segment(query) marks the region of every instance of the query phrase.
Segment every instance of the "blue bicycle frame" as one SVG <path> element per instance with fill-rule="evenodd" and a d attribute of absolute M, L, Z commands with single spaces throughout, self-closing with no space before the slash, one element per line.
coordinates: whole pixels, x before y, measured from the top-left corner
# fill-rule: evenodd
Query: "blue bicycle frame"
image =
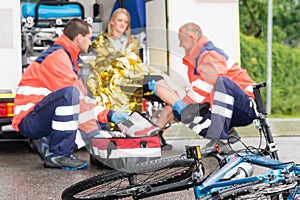
<path fill-rule="evenodd" d="M 237 155 L 235 154 L 228 157 L 226 165 L 225 165 L 216 172 L 208 177 L 200 186 L 195 186 L 194 189 L 195 198 L 199 199 L 205 196 L 213 193 L 217 191 L 231 187 L 231 186 L 253 182 L 253 183 L 258 181 L 262 183 L 270 183 L 270 184 L 285 180 L 284 174 L 290 173 L 291 172 L 297 175 L 300 173 L 300 167 L 292 163 L 283 163 L 277 160 L 272 159 L 267 157 L 255 154 L 248 152 L 244 152 Z M 272 169 L 272 170 L 265 174 L 234 180 L 220 181 L 224 176 L 227 173 L 232 169 L 237 166 L 243 162 L 251 163 L 260 166 Z M 297 188 L 297 184 L 294 189 L 294 194 L 292 194 L 287 198 L 292 200 L 297 193 L 298 192 Z"/>

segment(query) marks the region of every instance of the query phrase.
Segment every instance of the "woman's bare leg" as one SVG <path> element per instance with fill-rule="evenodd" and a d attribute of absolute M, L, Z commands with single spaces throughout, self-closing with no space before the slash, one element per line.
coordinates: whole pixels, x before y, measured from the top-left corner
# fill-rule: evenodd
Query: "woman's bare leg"
<path fill-rule="evenodd" d="M 152 122 L 158 126 L 158 127 L 163 128 L 169 123 L 172 123 L 170 122 L 174 121 L 173 111 L 172 110 L 172 106 L 168 105 L 167 104 L 161 112 L 159 117 L 157 118 L 153 118 Z"/>

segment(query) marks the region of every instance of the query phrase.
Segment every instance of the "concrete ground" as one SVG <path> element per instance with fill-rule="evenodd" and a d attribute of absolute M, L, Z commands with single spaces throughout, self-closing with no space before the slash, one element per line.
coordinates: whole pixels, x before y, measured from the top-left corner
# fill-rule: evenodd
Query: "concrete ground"
<path fill-rule="evenodd" d="M 273 136 L 275 137 L 278 136 L 300 136 L 300 118 L 282 118 L 278 119 L 269 119 L 270 128 Z M 185 128 L 185 126 L 179 123 L 177 126 L 173 126 L 169 128 L 166 132 L 166 137 L 171 138 L 177 139 L 180 138 L 192 138 L 196 137 L 194 132 L 190 130 Z M 256 130 L 255 125 L 254 123 L 244 127 L 237 127 L 236 129 L 241 136 L 250 137 L 258 137 L 259 133 L 257 129 Z"/>
<path fill-rule="evenodd" d="M 45 169 L 42 162 L 37 154 L 31 150 L 26 142 L 0 140 L 0 200 L 52 200 L 60 199 L 62 191 L 67 187 L 77 182 L 92 176 L 108 171 L 107 169 L 100 169 L 90 165 L 86 170 L 72 171 L 66 171 L 58 169 Z M 275 136 L 275 141 L 278 146 L 280 159 L 283 161 L 293 161 L 300 164 L 300 155 L 298 149 L 300 142 L 300 120 L 293 120 L 271 121 L 271 126 Z M 169 143 L 173 145 L 174 149 L 170 151 L 162 151 L 162 157 L 173 155 L 184 152 L 184 145 L 193 145 L 197 144 L 204 145 L 206 141 L 192 133 L 183 126 L 179 125 L 169 130 L 166 134 Z M 247 145 L 258 146 L 259 142 L 259 135 L 253 127 L 249 126 L 238 130 L 242 137 L 242 141 Z M 193 189 L 186 191 L 169 194 L 147 199 L 193 199 Z M 82 159 L 89 160 L 89 155 L 84 148 L 75 152 L 75 154 Z M 238 149 L 243 148 L 241 144 L 235 144 L 233 149 Z"/>

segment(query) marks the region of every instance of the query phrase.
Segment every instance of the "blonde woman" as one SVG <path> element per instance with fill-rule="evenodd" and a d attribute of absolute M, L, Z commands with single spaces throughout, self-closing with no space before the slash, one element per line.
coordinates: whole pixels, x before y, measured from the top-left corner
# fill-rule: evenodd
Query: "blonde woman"
<path fill-rule="evenodd" d="M 131 111 L 136 110 L 141 111 L 142 99 L 147 92 L 147 98 L 150 96 L 159 102 L 160 100 L 157 96 L 148 93 L 153 93 L 148 87 L 148 82 L 163 80 L 164 73 L 156 68 L 144 64 L 138 55 L 139 48 L 139 44 L 138 42 L 131 33 L 130 22 L 130 15 L 126 9 L 122 8 L 119 8 L 114 11 L 108 24 L 108 29 L 99 35 L 92 43 L 93 48 L 97 53 L 97 58 L 90 63 L 91 67 L 91 73 L 88 79 L 88 84 L 93 94 L 97 97 L 100 104 L 103 104 L 109 108 L 125 111 Z M 167 88 L 165 93 L 169 93 L 167 89 Z"/>
<path fill-rule="evenodd" d="M 100 94 L 107 85 L 100 82 L 101 75 L 104 71 L 108 70 L 108 68 L 115 59 L 123 56 L 124 57 L 128 56 L 131 52 L 138 53 L 139 49 L 139 43 L 131 34 L 131 29 L 130 24 L 131 20 L 129 12 L 123 8 L 119 8 L 114 11 L 108 24 L 108 29 L 100 34 L 96 37 L 92 44 L 93 49 L 97 52 L 97 58 L 90 63 L 91 69 L 91 73 L 88 80 L 88 84 L 92 92 L 96 96 L 100 96 Z M 99 83 L 102 87 L 102 91 L 99 87 Z"/>
<path fill-rule="evenodd" d="M 93 94 L 95 95 L 99 104 L 107 107 L 108 108 L 129 112 L 135 110 L 142 111 L 142 98 L 146 98 L 152 100 L 161 101 L 149 88 L 149 84 L 153 84 L 155 82 L 161 82 L 165 81 L 166 75 L 161 71 L 148 65 L 144 64 L 138 55 L 139 49 L 139 43 L 131 33 L 130 21 L 131 21 L 129 12 L 123 8 L 118 8 L 113 13 L 108 23 L 108 29 L 96 37 L 92 44 L 94 51 L 97 52 L 97 58 L 90 63 L 91 69 L 91 73 L 88 79 L 88 85 Z M 159 120 L 154 122 L 160 127 L 164 127 L 173 117 L 169 110 L 168 112 L 162 112 Z M 178 98 L 176 93 L 170 88 L 162 88 L 169 97 L 174 96 Z M 166 144 L 162 137 L 164 149 L 171 149 L 172 146 Z M 173 110 L 170 106 L 166 106 L 165 109 Z M 166 115 L 163 113 L 169 113 Z"/>

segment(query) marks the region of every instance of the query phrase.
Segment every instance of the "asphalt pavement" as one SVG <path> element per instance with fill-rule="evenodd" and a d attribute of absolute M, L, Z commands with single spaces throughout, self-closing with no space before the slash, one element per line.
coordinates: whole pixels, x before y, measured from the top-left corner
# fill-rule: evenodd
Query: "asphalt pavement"
<path fill-rule="evenodd" d="M 43 167 L 43 163 L 35 152 L 32 151 L 25 140 L 21 141 L 2 141 L 0 140 L 0 195 L 0 200 L 56 200 L 60 199 L 61 194 L 65 188 L 79 181 L 108 171 L 108 169 L 101 169 L 91 165 L 87 169 L 75 171 L 68 171 L 57 169 L 47 169 Z M 165 134 L 169 143 L 173 145 L 173 150 L 169 151 L 162 151 L 162 157 L 178 154 L 184 152 L 184 145 L 204 145 L 207 141 L 190 133 L 183 127 L 179 126 L 175 132 L 173 131 Z M 300 156 L 298 148 L 300 143 L 300 134 L 296 133 L 295 134 L 282 136 L 275 136 L 275 141 L 278 146 L 280 159 L 283 161 L 293 161 L 300 164 Z M 193 189 L 189 190 L 170 194 L 163 195 L 147 199 L 185 199 L 183 200 L 193 199 Z M 260 139 L 259 140 L 258 133 L 255 137 L 246 135 L 239 129 L 242 136 L 242 141 L 247 145 L 258 147 Z M 85 149 L 82 149 L 75 152 L 75 155 L 82 159 L 89 161 L 89 155 Z M 298 125 L 299 121 L 295 121 L 291 127 L 285 127 L 284 129 L 299 127 Z M 240 142 L 232 146 L 235 149 L 243 148 Z M 179 132 L 183 132 L 186 131 L 186 137 L 177 133 Z"/>

